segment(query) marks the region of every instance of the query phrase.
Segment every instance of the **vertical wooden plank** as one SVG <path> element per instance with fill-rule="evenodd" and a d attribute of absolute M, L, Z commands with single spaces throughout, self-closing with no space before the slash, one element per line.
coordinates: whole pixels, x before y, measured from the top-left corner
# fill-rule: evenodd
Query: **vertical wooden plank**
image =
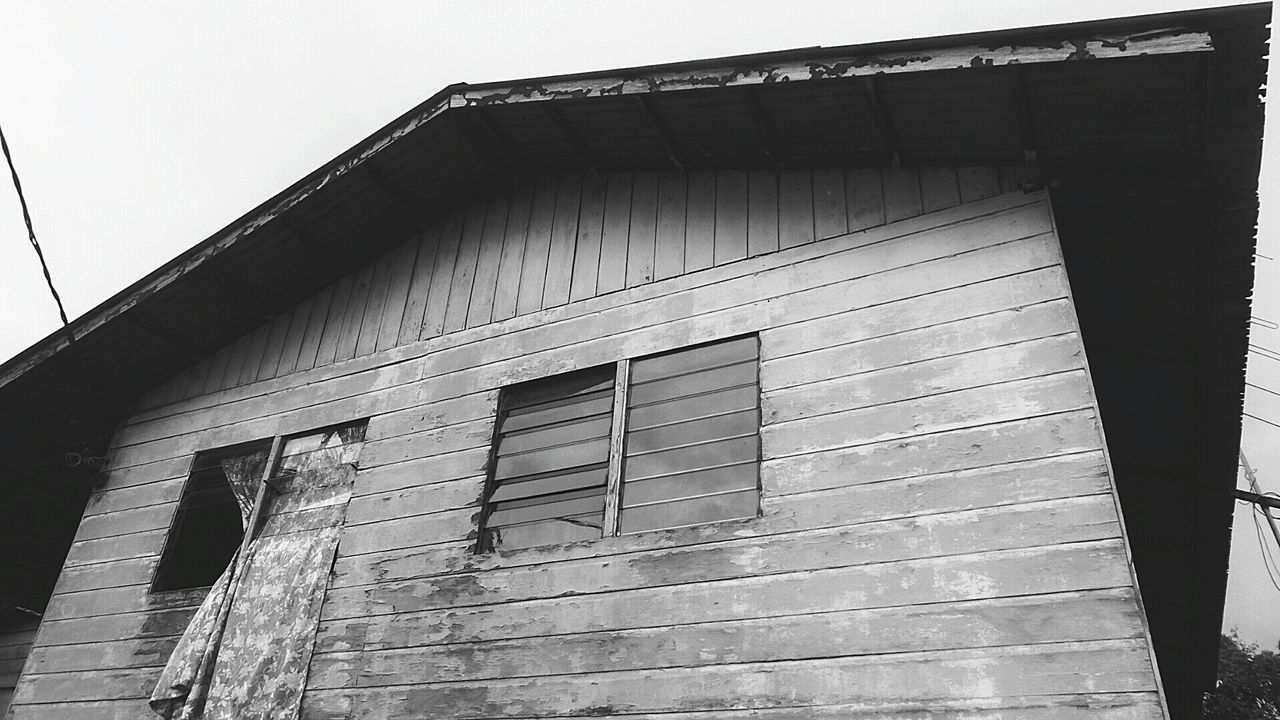
<path fill-rule="evenodd" d="M 883 180 L 886 223 L 890 223 L 922 214 L 922 208 L 918 170 L 910 168 L 888 168 L 883 171 Z"/>
<path fill-rule="evenodd" d="M 657 223 L 655 243 L 655 279 L 663 279 L 680 275 L 684 272 L 686 225 L 686 198 L 687 176 L 683 172 L 663 172 L 659 176 Z"/>
<path fill-rule="evenodd" d="M 420 332 L 419 339 L 425 339 L 440 335 L 443 331 L 449 301 L 453 294 L 452 282 L 457 269 L 457 263 L 466 216 L 466 210 L 459 208 L 452 213 L 442 225 L 438 250 Z"/>
<path fill-rule="evenodd" d="M 252 333 L 247 333 L 234 341 L 225 371 L 219 385 L 219 389 L 226 389 L 238 385 L 240 375 L 245 363 L 245 359 L 252 337 Z"/>
<path fill-rule="evenodd" d="M 274 378 L 277 374 L 286 338 L 289 332 L 291 320 L 294 313 L 290 311 L 276 316 L 270 325 L 263 356 L 257 375 L 255 379 L 262 380 Z"/>
<path fill-rule="evenodd" d="M 1023 166 L 1004 166 L 999 169 L 1000 187 L 1002 193 L 1014 192 L 1022 190 L 1022 184 L 1025 179 L 1025 171 Z"/>
<path fill-rule="evenodd" d="M 579 223 L 579 210 L 582 194 L 582 177 L 575 174 L 562 177 L 557 184 L 547 261 L 541 307 L 545 308 L 563 305 L 569 301 L 573 275 L 576 259 L 575 254 Z M 538 302 L 536 296 L 532 302 Z"/>
<path fill-rule="evenodd" d="M 315 366 L 331 303 L 334 293 L 334 286 L 330 285 L 315 295 L 310 316 L 304 333 L 295 371 L 301 371 L 309 369 Z"/>
<path fill-rule="evenodd" d="M 548 258 L 555 215 L 557 178 L 549 176 L 541 176 L 532 191 L 516 304 L 516 314 L 526 314 L 541 309 L 545 284 L 549 267 Z"/>
<path fill-rule="evenodd" d="M 533 184 L 525 183 L 511 195 L 498 270 L 492 314 L 494 322 L 515 316 L 524 257 L 526 250 L 533 193 Z"/>
<path fill-rule="evenodd" d="M 317 352 L 316 367 L 329 364 L 335 361 L 338 344 L 343 330 L 343 320 L 345 316 L 354 281 L 354 275 L 348 274 L 342 278 L 334 285 L 329 308 Z"/>
<path fill-rule="evenodd" d="M 264 321 L 252 334 L 244 359 L 239 378 L 235 385 L 244 385 L 256 381 L 258 370 L 263 361 L 272 324 L 272 321 Z"/>
<path fill-rule="evenodd" d="M 966 203 L 1000 195 L 1000 186 L 998 172 L 994 167 L 965 167 L 958 170 L 958 182 L 961 202 Z"/>
<path fill-rule="evenodd" d="M 780 248 L 785 249 L 813 242 L 815 238 L 812 173 L 808 170 L 783 170 L 779 182 L 779 220 Z"/>
<path fill-rule="evenodd" d="M 885 224 L 884 202 L 881 170 L 873 168 L 856 168 L 849 170 L 846 176 L 846 201 L 849 232 L 855 232 Z"/>
<path fill-rule="evenodd" d="M 375 262 L 366 304 L 361 320 L 355 354 L 356 358 L 375 352 L 391 276 L 394 272 L 395 251 L 386 251 Z"/>
<path fill-rule="evenodd" d="M 209 394 L 215 392 L 222 387 L 222 381 L 225 376 L 233 344 L 227 344 L 208 359 L 209 365 L 202 390 L 200 394 Z"/>
<path fill-rule="evenodd" d="M 466 324 L 483 233 L 487 204 L 484 200 L 477 200 L 467 208 L 458 248 L 444 321 L 443 331 L 447 333 L 462 329 Z"/>
<path fill-rule="evenodd" d="M 197 396 L 201 394 L 210 368 L 210 358 L 206 357 L 191 368 L 187 376 L 179 393 L 179 399 L 188 399 Z"/>
<path fill-rule="evenodd" d="M 434 223 L 423 230 L 419 238 L 413 272 L 398 333 L 397 344 L 404 345 L 417 341 L 424 321 L 424 315 L 429 295 L 441 237 L 441 223 Z"/>
<path fill-rule="evenodd" d="M 716 265 L 722 264 L 745 258 L 747 250 L 747 179 L 745 171 L 727 170 L 717 172 L 715 200 L 715 218 L 713 260 Z"/>
<path fill-rule="evenodd" d="M 584 176 L 570 297 L 571 301 L 592 297 L 596 294 L 601 253 L 601 244 L 607 183 L 607 176 L 599 174 L 589 174 Z"/>
<path fill-rule="evenodd" d="M 960 197 L 956 171 L 952 168 L 928 168 L 920 170 L 921 199 L 923 212 L 927 213 L 955 206 L 960 203 Z"/>
<path fill-rule="evenodd" d="M 779 247 L 779 218 L 778 173 L 772 170 L 753 170 L 748 173 L 748 201 L 747 252 L 750 257 L 777 251 Z"/>
<path fill-rule="evenodd" d="M 370 261 L 355 273 L 353 282 L 342 324 L 342 328 L 335 355 L 335 361 L 341 361 L 355 357 L 361 328 L 372 289 L 376 263 Z"/>
<path fill-rule="evenodd" d="M 473 327 L 491 322 L 503 245 L 509 211 L 510 195 L 506 192 L 491 195 L 486 207 L 484 226 L 481 235 L 480 248 L 475 272 L 473 276 L 472 290 L 467 312 L 467 327 Z"/>
<path fill-rule="evenodd" d="M 716 224 L 717 175 L 711 171 L 698 171 L 688 174 L 688 187 L 686 217 L 685 258 L 685 273 L 711 267 L 714 263 L 714 239 Z"/>
<path fill-rule="evenodd" d="M 609 173 L 605 204 L 596 295 L 601 295 L 625 287 L 628 240 L 632 197 L 633 176 L 630 172 Z"/>
<path fill-rule="evenodd" d="M 310 323 L 311 311 L 315 303 L 315 296 L 310 296 L 294 307 L 287 337 L 281 350 L 279 363 L 277 369 L 277 376 L 289 374 L 295 371 L 300 353 L 305 332 Z"/>
<path fill-rule="evenodd" d="M 814 222 L 816 239 L 824 239 L 848 233 L 848 217 L 846 205 L 845 170 L 825 168 L 813 170 Z"/>
<path fill-rule="evenodd" d="M 602 526 L 602 535 L 606 537 L 617 535 L 621 509 L 620 501 L 628 400 L 630 379 L 631 361 L 626 358 L 617 363 L 616 367 L 612 409 L 612 417 L 604 515 Z"/>
<path fill-rule="evenodd" d="M 636 174 L 633 181 L 629 231 L 628 235 L 626 269 L 626 287 L 632 287 L 653 281 L 656 234 L 658 180 L 655 172 L 642 172 Z"/>
<path fill-rule="evenodd" d="M 375 350 L 382 351 L 398 345 L 400 330 L 407 307 L 408 297 L 416 267 L 416 259 L 421 240 L 421 233 L 400 244 L 393 252 L 392 270 L 376 343 Z"/>

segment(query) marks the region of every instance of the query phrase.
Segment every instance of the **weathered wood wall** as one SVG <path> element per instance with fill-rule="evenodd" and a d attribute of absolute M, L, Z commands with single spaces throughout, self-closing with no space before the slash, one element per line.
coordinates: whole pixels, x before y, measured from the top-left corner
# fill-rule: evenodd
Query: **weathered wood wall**
<path fill-rule="evenodd" d="M 476 272 L 450 275 L 449 296 L 468 299 L 436 336 L 375 348 L 372 354 L 267 380 L 242 370 L 233 386 L 139 410 L 115 435 L 109 480 L 88 508 L 16 697 L 13 719 L 139 717 L 157 670 L 199 594 L 147 595 L 149 582 L 194 451 L 369 416 L 368 437 L 322 620 L 304 704 L 306 718 L 660 716 L 669 720 L 770 717 L 1160 718 L 1162 714 L 1061 255 L 1044 195 L 1000 194 L 996 172 L 973 172 L 987 190 L 970 199 L 957 181 L 946 205 L 925 205 L 922 178 L 960 174 L 898 171 L 884 175 L 877 226 L 851 233 L 850 202 L 828 239 L 750 253 L 755 205 L 713 212 L 714 223 L 686 224 L 684 273 L 627 287 L 626 271 L 602 270 L 630 249 L 635 226 L 602 257 L 592 294 L 543 310 L 496 316 L 497 290 L 486 321 L 468 328 L 478 286 L 501 282 L 504 253 L 478 239 Z M 748 332 L 762 337 L 762 518 L 487 556 L 471 552 L 501 385 Z M 736 261 L 691 272 L 688 248 L 731 243 L 743 248 Z M 489 199 L 462 212 L 477 217 L 506 200 Z M 432 300 L 407 281 L 405 298 Z M 345 322 L 342 342 L 366 320 Z M 860 197 L 855 179 L 842 197 Z"/>
<path fill-rule="evenodd" d="M 0 717 L 4 717 L 13 695 L 19 677 L 31 649 L 38 624 L 38 620 L 33 619 L 29 622 L 17 623 L 0 630 Z"/>
<path fill-rule="evenodd" d="M 941 169 L 736 171 L 680 173 L 639 172 L 549 177 L 480 199 L 293 309 L 271 320 L 151 393 L 142 405 L 161 404 L 369 356 L 394 347 L 731 262 L 902 219 L 1016 188 L 1017 171 L 986 168 Z"/>

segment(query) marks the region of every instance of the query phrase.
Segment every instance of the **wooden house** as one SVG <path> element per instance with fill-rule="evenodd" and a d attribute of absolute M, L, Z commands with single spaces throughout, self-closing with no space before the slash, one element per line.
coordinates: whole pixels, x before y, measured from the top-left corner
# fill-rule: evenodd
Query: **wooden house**
<path fill-rule="evenodd" d="M 42 623 L 0 633 L 0 681 L 11 720 L 141 718 L 151 710 L 247 718 L 642 718 L 649 720 L 1020 718 L 1192 719 L 1213 679 L 1224 595 L 1251 289 L 1268 4 L 1072 25 L 752 56 L 447 89 L 71 324 L 0 367 L 6 493 L 2 605 L 42 612 Z"/>

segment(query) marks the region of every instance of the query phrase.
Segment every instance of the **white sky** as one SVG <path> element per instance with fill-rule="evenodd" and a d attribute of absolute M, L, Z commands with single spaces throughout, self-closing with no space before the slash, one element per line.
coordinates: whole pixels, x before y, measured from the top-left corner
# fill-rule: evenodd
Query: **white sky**
<path fill-rule="evenodd" d="M 1075 0 L 1070 3 L 987 0 L 981 2 L 810 0 L 802 3 L 646 0 L 642 2 L 316 2 L 307 4 L 254 2 L 0 2 L 0 115 L 47 259 L 72 319 L 245 213 L 450 82 L 473 83 L 819 45 L 838 45 L 1169 11 L 1227 3 L 1160 0 Z M 0 360 L 14 355 L 60 326 L 7 178 L 0 174 Z M 1252 521 L 1238 509 L 1225 623 L 1248 639 L 1274 648 L 1280 635 L 1280 594 L 1267 579 Z M 1278 260 L 1259 260 L 1254 315 L 1280 322 L 1280 199 L 1274 190 L 1280 167 L 1273 144 L 1265 149 L 1260 252 Z M 1244 445 L 1264 490 L 1280 491 L 1280 429 L 1245 418 Z M 1280 362 L 1250 356 L 1249 381 L 1280 391 Z M 1247 411 L 1280 422 L 1280 398 L 1249 390 Z M 1254 327 L 1254 342 L 1280 350 L 1280 331 Z M 1275 121 L 1269 118 L 1267 137 L 1276 137 Z"/>

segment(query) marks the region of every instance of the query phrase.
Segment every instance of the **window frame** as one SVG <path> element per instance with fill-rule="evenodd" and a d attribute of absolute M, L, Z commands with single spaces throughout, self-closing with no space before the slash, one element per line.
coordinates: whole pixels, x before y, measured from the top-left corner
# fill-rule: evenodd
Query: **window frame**
<path fill-rule="evenodd" d="M 749 338 L 755 341 L 755 388 L 756 486 L 756 508 L 752 517 L 713 520 L 697 525 L 756 520 L 762 515 L 762 483 L 759 469 L 762 462 L 762 409 L 760 380 L 761 362 L 761 346 L 759 332 L 751 332 L 716 339 L 574 370 L 515 383 L 501 388 L 491 442 L 481 509 L 478 520 L 476 541 L 472 550 L 477 554 L 492 554 L 500 549 L 490 545 L 489 520 L 496 504 L 492 498 L 501 486 L 497 477 L 498 448 L 515 389 L 527 384 L 549 381 L 570 373 L 614 365 L 610 431 L 603 515 L 601 519 L 601 535 L 597 538 L 516 548 L 512 551 L 538 547 L 553 547 L 574 542 L 589 542 L 620 536 L 673 530 L 678 528 L 659 528 L 622 533 L 623 494 L 626 480 L 623 476 L 626 457 L 629 408 L 632 386 L 632 367 L 633 363 L 719 344 L 725 344 Z"/>
<path fill-rule="evenodd" d="M 244 526 L 239 544 L 239 550 L 242 554 L 260 529 L 263 510 L 268 498 L 268 490 L 279 493 L 276 483 L 283 478 L 278 473 L 286 443 L 294 439 L 339 428 L 358 425 L 363 427 L 361 443 L 368 442 L 367 430 L 370 417 L 364 417 L 349 421 L 329 424 L 318 427 L 291 433 L 282 433 L 271 436 L 198 451 L 193 454 L 174 515 L 169 522 L 163 547 L 148 587 L 148 596 L 175 596 L 183 594 L 207 592 L 212 585 L 157 589 L 167 559 L 173 551 L 172 547 L 177 531 L 184 519 L 181 506 L 186 497 L 193 478 L 202 469 L 195 467 L 202 456 L 231 457 L 238 452 L 260 447 L 267 447 L 267 455 L 249 519 Z M 358 464 L 358 458 L 351 464 Z"/>

